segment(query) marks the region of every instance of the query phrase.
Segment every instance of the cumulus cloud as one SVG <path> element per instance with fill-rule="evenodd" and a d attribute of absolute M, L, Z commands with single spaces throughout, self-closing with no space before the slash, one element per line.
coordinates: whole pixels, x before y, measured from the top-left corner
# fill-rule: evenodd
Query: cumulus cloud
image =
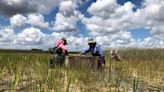
<path fill-rule="evenodd" d="M 69 42 L 68 46 L 69 50 L 77 51 L 75 50 L 81 51 L 87 48 L 88 44 L 87 46 L 88 37 L 81 37 L 83 36 L 79 37 L 73 36 L 68 36 L 68 44 Z"/>
<path fill-rule="evenodd" d="M 144 41 L 138 40 L 134 40 L 134 41 L 130 43 L 128 47 L 134 47 L 137 48 L 135 47 L 140 48 L 164 48 L 164 41 L 162 40 L 157 39 L 153 37 L 148 37 L 143 40 Z"/>
<path fill-rule="evenodd" d="M 58 13 L 56 16 L 56 22 L 55 20 L 54 30 L 68 32 L 76 31 L 76 23 L 78 19 L 78 18 L 74 16 L 68 17 L 63 16 L 61 13 Z"/>
<path fill-rule="evenodd" d="M 14 16 L 10 18 L 10 23 L 12 28 L 19 27 L 25 25 L 27 18 L 24 16 L 20 14 L 16 14 L 18 15 L 14 15 Z"/>
<path fill-rule="evenodd" d="M 77 5 L 82 1 L 80 0 L 69 0 L 67 1 L 62 1 L 59 6 L 59 12 L 57 14 L 55 19 L 56 19 L 53 29 L 57 31 L 63 31 L 68 32 L 75 31 L 77 30 L 76 25 L 77 21 L 81 18 L 82 18 L 82 14 L 77 10 L 78 6 Z"/>
<path fill-rule="evenodd" d="M 19 44 L 25 44 L 29 45 L 38 44 L 38 46 L 41 42 L 42 44 L 42 39 L 44 38 L 44 34 L 42 33 L 40 29 L 35 28 L 31 27 L 32 28 L 27 28 L 22 31 L 21 33 L 17 34 L 17 38 L 15 40 L 14 38 L 14 43 Z"/>
<path fill-rule="evenodd" d="M 122 30 L 126 30 L 132 28 L 134 25 L 129 21 L 130 15 L 133 13 L 132 8 L 135 6 L 130 2 L 125 3 L 123 6 L 118 5 L 116 1 L 117 0 L 109 0 L 111 1 L 103 0 L 98 0 L 98 1 L 94 3 L 88 8 L 88 12 L 94 15 L 90 18 L 85 18 L 81 21 L 86 25 L 87 29 L 91 30 L 90 36 L 91 35 L 105 35 L 117 32 Z M 111 10 L 113 11 L 107 11 L 107 9 L 113 8 L 111 7 L 115 7 Z M 104 16 L 98 15 L 102 13 L 100 11 L 107 14 L 101 14 Z M 99 5 L 103 8 L 97 7 L 94 6 L 100 6 Z M 97 10 L 102 9 L 99 11 Z M 107 3 L 104 3 L 105 2 Z M 102 4 L 103 3 L 105 4 Z"/>
<path fill-rule="evenodd" d="M 17 14 L 13 16 L 10 18 L 10 23 L 12 28 L 14 28 L 24 26 L 27 24 L 30 24 L 31 26 L 43 28 L 47 28 L 48 30 L 49 26 L 49 24 L 50 23 L 46 22 L 45 23 L 44 16 L 40 14 L 29 14 L 28 16 L 24 16 L 20 14 Z"/>
<path fill-rule="evenodd" d="M 154 41 L 157 41 L 153 43 L 159 42 L 160 44 L 162 40 L 163 43 L 164 39 L 164 30 L 163 32 L 164 26 L 163 27 L 164 23 L 164 18 L 161 16 L 164 16 L 164 10 L 163 12 L 164 6 L 164 1 L 162 0 L 157 0 L 153 1 L 149 0 L 145 0 L 145 3 L 143 4 L 143 8 L 142 8 L 133 14 L 133 15 L 137 15 L 138 17 L 139 18 L 134 17 L 133 19 L 135 19 L 135 21 L 133 21 L 134 23 L 136 22 L 138 23 L 135 25 L 139 24 L 139 22 L 142 27 L 148 27 L 146 28 L 150 29 L 151 39 L 155 39 L 150 41 L 153 41 L 151 42 L 150 42 L 151 44 Z"/>
<path fill-rule="evenodd" d="M 145 2 L 143 4 L 141 9 L 137 9 L 137 11 L 133 11 L 133 8 L 136 6 L 131 3 L 132 2 L 127 2 L 123 5 L 121 5 L 117 4 L 116 0 L 98 0 L 90 6 L 87 11 L 91 14 L 92 14 L 92 17 L 88 18 L 83 18 L 82 21 L 85 25 L 86 27 L 89 31 L 89 35 L 98 37 L 100 39 L 108 39 L 108 41 L 108 42 L 112 48 L 113 46 L 120 47 L 131 47 L 137 46 L 142 47 L 142 45 L 140 46 L 135 43 L 140 43 L 144 44 L 145 47 L 151 47 L 149 46 L 156 47 L 152 44 L 150 44 L 154 41 L 157 41 L 153 43 L 159 43 L 157 42 L 163 43 L 164 39 L 163 37 L 164 37 L 163 25 L 164 23 L 162 15 L 164 14 L 163 11 L 164 1 L 160 0 L 154 0 L 156 1 L 149 0 L 145 0 Z M 145 40 L 143 41 L 138 41 L 134 39 L 130 32 L 128 32 L 128 30 L 137 28 L 141 28 L 141 27 L 149 29 L 151 34 L 151 40 L 147 42 Z M 113 40 L 110 39 L 115 39 Z M 106 41 L 107 41 L 107 40 L 103 40 Z M 105 43 L 107 42 L 102 42 Z M 136 44 L 134 45 L 131 44 Z"/>
<path fill-rule="evenodd" d="M 47 50 L 49 47 L 54 46 L 54 44 L 55 40 L 52 38 L 54 37 L 49 34 L 46 34 L 42 33 L 40 29 L 32 27 L 23 29 L 20 33 L 14 33 L 14 30 L 9 27 L 3 27 L 5 28 L 1 28 L 0 33 L 0 48 L 11 49 L 30 49 L 35 48 Z"/>
<path fill-rule="evenodd" d="M 0 30 L 0 42 L 11 42 L 13 40 L 14 34 L 14 30 L 10 28 L 6 27 L 1 29 Z"/>
<path fill-rule="evenodd" d="M 121 31 L 113 34 L 101 36 L 101 35 L 95 37 L 97 38 L 95 38 L 98 43 L 103 45 L 105 49 L 106 48 L 110 48 L 113 47 L 111 48 L 117 47 L 121 47 L 119 48 L 124 47 L 128 47 L 129 45 L 128 44 L 133 42 L 135 40 L 132 38 L 132 34 L 130 32 L 126 31 Z"/>
<path fill-rule="evenodd" d="M 28 28 L 26 28 L 21 31 L 21 32 L 16 34 L 13 29 L 9 28 L 5 28 L 0 30 L 0 46 L 1 48 L 16 49 L 30 49 L 35 48 L 47 50 L 47 49 L 55 46 L 57 40 L 62 39 L 60 38 L 65 37 L 67 39 L 68 43 L 67 48 L 68 46 L 69 50 L 76 50 L 77 48 L 77 43 L 78 45 L 78 50 L 82 50 L 82 49 L 86 48 L 87 44 L 87 37 L 80 37 L 74 36 L 74 33 L 57 32 L 53 32 L 52 34 L 46 34 L 42 33 L 40 29 L 32 27 Z M 83 42 L 85 44 L 80 44 Z"/>
<path fill-rule="evenodd" d="M 60 3 L 60 0 L 45 0 L 47 1 L 43 0 L 1 0 L 0 3 L 1 8 L 0 9 L 0 13 L 4 15 L 5 16 L 9 17 L 19 13 L 19 14 L 23 14 L 38 13 L 49 13 L 47 12 L 51 11 L 52 8 L 56 6 Z"/>
<path fill-rule="evenodd" d="M 49 23 L 44 21 L 44 16 L 40 14 L 29 14 L 27 18 L 27 23 L 32 25 L 33 26 L 41 27 L 44 28 L 49 28 Z"/>
<path fill-rule="evenodd" d="M 116 8 L 117 8 L 117 4 L 116 0 L 97 0 L 97 2 L 93 3 L 92 4 L 87 11 L 93 15 L 99 17 L 105 18 L 109 18 L 110 16 L 110 14 L 114 13 Z"/>
<path fill-rule="evenodd" d="M 135 5 L 130 2 L 127 2 L 123 5 L 119 5 L 116 0 L 98 0 L 92 3 L 86 11 L 93 16 L 89 17 L 85 17 L 78 9 L 82 4 L 82 0 L 46 0 L 48 1 L 42 0 L 1 0 L 0 3 L 1 7 L 0 10 L 0 14 L 3 14 L 3 16 L 11 16 L 10 21 L 11 27 L 0 27 L 0 42 L 1 46 L 15 48 L 23 48 L 27 49 L 32 48 L 41 48 L 43 49 L 55 46 L 55 42 L 59 39 L 63 37 L 67 38 L 68 42 L 68 47 L 70 50 L 74 50 L 78 48 L 81 50 L 87 47 L 87 43 L 88 37 L 81 36 L 76 32 L 77 28 L 77 22 L 82 21 L 86 28 L 89 32 L 87 35 L 94 38 L 100 44 L 105 48 L 126 47 L 136 47 L 143 48 L 148 47 L 146 48 L 160 47 L 164 48 L 164 16 L 164 0 L 145 0 L 142 5 L 140 9 L 133 11 Z M 42 28 L 47 28 L 48 30 L 50 26 L 49 22 L 45 21 L 43 14 L 47 13 L 53 9 L 51 8 L 59 6 L 59 12 L 56 14 L 55 19 L 52 30 L 56 30 L 51 34 L 46 34 L 41 32 Z M 138 39 L 134 39 L 133 36 L 129 30 L 135 29 L 137 28 L 144 28 L 149 29 L 151 35 L 143 40 Z M 14 33 L 14 28 L 21 27 L 22 25 L 26 28 L 19 33 Z M 29 28 L 27 26 L 31 25 Z"/>
<path fill-rule="evenodd" d="M 72 4 L 74 3 L 70 0 L 69 1 L 65 1 L 61 2 L 59 10 L 62 14 L 66 16 L 70 16 L 74 13 L 75 5 L 76 4 Z"/>
<path fill-rule="evenodd" d="M 81 0 L 75 0 L 67 1 L 63 0 L 59 7 L 59 14 L 58 12 L 55 19 L 56 19 L 54 26 L 55 24 L 55 30 L 60 31 L 58 32 L 54 32 L 51 34 L 46 34 L 42 33 L 40 28 L 47 28 L 49 25 L 49 23 L 44 21 L 44 17 L 42 14 L 38 13 L 31 13 L 31 12 L 25 15 L 22 13 L 17 14 L 11 17 L 10 20 L 11 28 L 22 27 L 20 26 L 29 25 L 29 24 L 33 27 L 27 28 L 26 28 L 19 33 L 15 34 L 12 43 L 14 46 L 12 47 L 21 48 L 22 45 L 22 47 L 28 49 L 26 48 L 40 47 L 47 48 L 51 46 L 54 46 L 56 40 L 60 39 L 62 37 L 66 37 L 69 41 L 71 46 L 67 46 L 69 47 L 74 46 L 75 43 L 82 42 L 83 37 L 79 38 L 77 37 L 76 32 L 72 32 L 72 31 L 76 31 L 76 22 L 84 16 L 79 12 L 81 11 L 76 10 L 78 6 L 78 4 L 81 4 Z M 72 11 L 68 9 L 69 8 L 73 9 L 72 10 Z M 64 33 L 68 31 L 70 32 L 66 33 Z M 71 40 L 74 39 L 74 41 Z"/>

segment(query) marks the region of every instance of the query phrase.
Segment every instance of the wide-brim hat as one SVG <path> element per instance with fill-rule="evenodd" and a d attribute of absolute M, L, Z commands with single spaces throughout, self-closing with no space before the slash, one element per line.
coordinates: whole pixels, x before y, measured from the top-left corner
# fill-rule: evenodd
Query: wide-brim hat
<path fill-rule="evenodd" d="M 97 42 L 92 39 L 90 39 L 89 38 L 88 43 L 95 43 Z"/>

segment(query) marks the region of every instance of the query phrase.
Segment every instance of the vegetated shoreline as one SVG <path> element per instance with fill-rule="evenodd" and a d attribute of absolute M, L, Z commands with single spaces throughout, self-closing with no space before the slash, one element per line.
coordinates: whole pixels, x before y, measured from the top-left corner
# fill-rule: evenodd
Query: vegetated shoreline
<path fill-rule="evenodd" d="M 44 53 L 51 53 L 47 50 L 37 49 L 26 50 L 14 49 L 0 49 L 0 53 L 41 53 L 39 54 Z M 80 52 L 78 51 L 71 51 L 68 53 L 73 54 L 78 54 Z"/>
<path fill-rule="evenodd" d="M 48 50 L 36 49 L 30 49 L 32 50 L 26 49 L 28 50 L 24 49 L 0 49 L 0 53 L 49 53 L 49 51 Z M 129 50 L 127 51 L 132 50 L 140 50 L 138 51 L 142 50 L 140 51 L 145 50 L 164 50 L 164 48 L 118 48 L 116 49 L 123 50 Z M 76 54 L 80 52 L 81 51 L 69 51 L 70 54 Z M 104 51 L 106 52 L 110 50 L 110 49 L 114 49 L 112 48 L 106 48 Z"/>
<path fill-rule="evenodd" d="M 164 49 L 119 49 L 118 52 L 122 59 L 120 62 L 114 61 L 110 58 L 109 50 L 105 51 L 106 57 L 106 67 L 104 71 L 92 71 L 88 69 L 82 69 L 78 66 L 77 69 L 61 68 L 56 67 L 54 68 L 49 68 L 48 65 L 50 57 L 50 53 L 44 53 L 46 54 L 40 53 L 2 53 L 0 51 L 0 91 L 16 91 L 25 90 L 34 92 L 39 90 L 42 91 L 48 91 L 53 92 L 57 91 L 62 92 L 69 92 L 67 91 L 76 92 L 100 92 L 100 90 L 103 92 L 118 92 L 118 90 L 121 92 L 137 92 L 138 90 L 141 92 L 154 92 L 154 90 L 160 91 L 164 91 L 164 80 L 163 82 L 164 76 L 164 67 L 163 69 L 164 61 L 163 63 L 164 57 Z M 75 59 L 80 62 L 83 59 Z M 64 91 L 62 89 L 68 90 Z"/>

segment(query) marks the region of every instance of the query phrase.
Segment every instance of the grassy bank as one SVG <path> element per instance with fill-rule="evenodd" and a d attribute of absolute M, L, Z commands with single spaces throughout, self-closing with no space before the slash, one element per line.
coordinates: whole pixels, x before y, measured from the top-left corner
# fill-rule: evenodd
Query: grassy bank
<path fill-rule="evenodd" d="M 64 92 L 119 92 L 117 91 L 126 92 L 145 92 L 143 91 L 149 92 L 156 91 L 154 90 L 164 91 L 164 49 L 129 49 L 125 50 L 120 50 L 119 52 L 121 56 L 122 62 L 112 61 L 109 55 L 109 51 L 106 51 L 106 67 L 104 71 L 99 70 L 79 69 L 69 69 L 66 67 L 61 68 L 57 67 L 50 69 L 48 65 L 50 57 L 50 53 L 0 53 L 0 91 L 6 91 L 10 92 L 11 91 L 15 92 L 19 91 L 26 92 Z"/>

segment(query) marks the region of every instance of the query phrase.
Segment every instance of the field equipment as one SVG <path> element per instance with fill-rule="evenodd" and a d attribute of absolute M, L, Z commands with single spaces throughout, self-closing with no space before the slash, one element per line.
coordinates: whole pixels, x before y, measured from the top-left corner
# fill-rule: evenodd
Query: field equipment
<path fill-rule="evenodd" d="M 65 61 L 65 65 L 70 68 L 81 69 L 98 69 L 99 68 L 100 69 L 101 68 L 100 63 L 101 63 L 99 59 L 99 57 L 88 56 L 80 55 L 68 55 L 67 57 L 66 55 Z"/>

